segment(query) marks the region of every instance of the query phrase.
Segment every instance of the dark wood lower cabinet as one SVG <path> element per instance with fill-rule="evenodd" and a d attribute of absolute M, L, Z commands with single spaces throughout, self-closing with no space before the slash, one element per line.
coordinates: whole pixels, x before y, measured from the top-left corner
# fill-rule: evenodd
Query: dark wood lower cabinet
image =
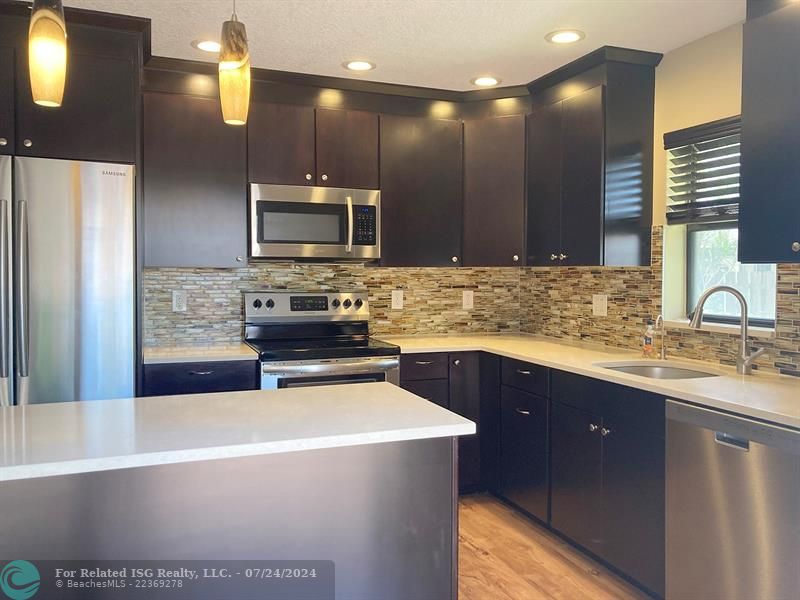
<path fill-rule="evenodd" d="M 144 385 L 143 396 L 153 396 L 255 390 L 259 388 L 259 362 L 250 360 L 214 362 L 144 364 Z"/>
<path fill-rule="evenodd" d="M 434 380 L 413 380 L 409 381 L 405 380 L 401 381 L 401 386 L 408 391 L 445 408 L 449 408 L 449 383 L 448 379 L 436 379 Z"/>
<path fill-rule="evenodd" d="M 546 523 L 548 519 L 548 400 L 544 398 L 507 386 L 502 386 L 501 396 L 500 491 L 501 495 L 528 513 Z"/>

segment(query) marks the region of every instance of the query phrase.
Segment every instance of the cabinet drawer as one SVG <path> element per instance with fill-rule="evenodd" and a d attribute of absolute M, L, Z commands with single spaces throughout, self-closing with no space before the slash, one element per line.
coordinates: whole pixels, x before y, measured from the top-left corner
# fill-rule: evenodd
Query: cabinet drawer
<path fill-rule="evenodd" d="M 502 361 L 502 383 L 537 395 L 545 397 L 549 396 L 549 370 L 548 368 L 512 359 L 504 358 Z"/>
<path fill-rule="evenodd" d="M 187 394 L 247 390 L 259 389 L 257 361 L 240 361 L 155 364 L 144 364 L 144 396 Z"/>
<path fill-rule="evenodd" d="M 401 387 L 410 392 L 437 404 L 445 408 L 449 408 L 449 383 L 447 379 L 438 379 L 436 380 L 427 380 L 405 381 L 401 382 Z"/>
<path fill-rule="evenodd" d="M 447 379 L 449 375 L 448 357 L 448 353 L 427 353 L 421 354 L 401 355 L 401 368 L 400 373 L 402 381 L 441 379 Z"/>

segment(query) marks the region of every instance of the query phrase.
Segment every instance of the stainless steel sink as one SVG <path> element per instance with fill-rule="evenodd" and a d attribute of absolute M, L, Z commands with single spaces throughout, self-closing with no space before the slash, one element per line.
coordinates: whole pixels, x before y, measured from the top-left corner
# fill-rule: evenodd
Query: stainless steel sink
<path fill-rule="evenodd" d="M 718 372 L 697 369 L 689 365 L 667 361 L 652 361 L 636 361 L 605 363 L 595 363 L 595 365 L 607 369 L 654 379 L 688 379 L 714 377 L 720 376 Z"/>

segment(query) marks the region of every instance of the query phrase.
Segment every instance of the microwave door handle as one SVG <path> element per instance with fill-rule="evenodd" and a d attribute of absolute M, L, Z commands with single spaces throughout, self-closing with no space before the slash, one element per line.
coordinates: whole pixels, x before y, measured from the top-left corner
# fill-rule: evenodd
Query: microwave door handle
<path fill-rule="evenodd" d="M 353 235 L 354 223 L 353 206 L 352 197 L 347 195 L 346 199 L 348 220 L 347 239 L 346 252 L 351 254 L 353 245 Z"/>

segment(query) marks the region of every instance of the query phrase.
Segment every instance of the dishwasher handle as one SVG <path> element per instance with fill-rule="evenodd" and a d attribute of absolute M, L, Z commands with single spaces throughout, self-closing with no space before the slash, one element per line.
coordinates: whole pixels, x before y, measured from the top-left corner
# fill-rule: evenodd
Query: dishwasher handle
<path fill-rule="evenodd" d="M 714 439 L 715 443 L 746 452 L 749 452 L 750 446 L 750 441 L 747 439 L 729 434 L 721 431 L 714 431 Z"/>

